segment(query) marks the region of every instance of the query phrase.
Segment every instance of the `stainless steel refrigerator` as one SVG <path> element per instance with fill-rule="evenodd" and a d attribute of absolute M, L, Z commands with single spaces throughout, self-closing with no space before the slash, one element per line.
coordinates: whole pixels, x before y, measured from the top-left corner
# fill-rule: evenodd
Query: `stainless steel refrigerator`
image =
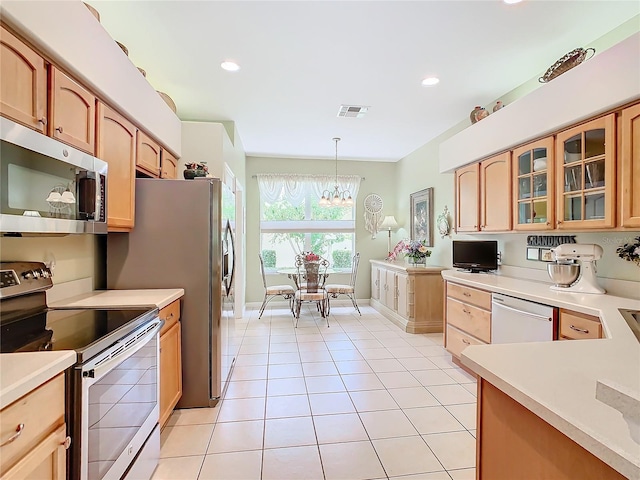
<path fill-rule="evenodd" d="M 235 198 L 230 189 L 219 179 L 169 180 L 136 178 L 135 203 L 135 228 L 129 233 L 109 233 L 107 240 L 107 289 L 122 289 L 184 288 L 185 292 L 182 302 L 181 320 L 182 326 L 182 367 L 183 393 L 177 407 L 182 408 L 214 406 L 221 398 L 233 366 L 238 347 L 234 334 L 233 293 L 235 267 L 233 230 L 235 214 Z"/>

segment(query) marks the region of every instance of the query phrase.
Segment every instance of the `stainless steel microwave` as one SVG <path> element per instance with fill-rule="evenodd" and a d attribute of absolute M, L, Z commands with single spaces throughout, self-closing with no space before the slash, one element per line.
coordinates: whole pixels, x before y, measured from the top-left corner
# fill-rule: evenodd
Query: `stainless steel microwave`
<path fill-rule="evenodd" d="M 93 156 L 2 117 L 0 123 L 0 233 L 107 233 L 106 193 L 107 163 Z"/>

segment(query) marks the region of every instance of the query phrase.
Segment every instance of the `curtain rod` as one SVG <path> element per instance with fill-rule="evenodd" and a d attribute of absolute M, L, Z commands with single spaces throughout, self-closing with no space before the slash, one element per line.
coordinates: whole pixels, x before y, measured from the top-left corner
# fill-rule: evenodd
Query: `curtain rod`
<path fill-rule="evenodd" d="M 250 177 L 255 179 L 256 177 L 257 179 L 257 175 L 255 174 Z M 365 177 L 361 177 L 359 178 L 363 181 L 367 179 Z"/>

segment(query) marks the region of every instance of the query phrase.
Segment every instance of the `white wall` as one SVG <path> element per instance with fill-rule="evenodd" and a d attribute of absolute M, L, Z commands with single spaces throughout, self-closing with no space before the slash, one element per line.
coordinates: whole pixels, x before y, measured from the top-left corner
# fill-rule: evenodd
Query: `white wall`
<path fill-rule="evenodd" d="M 370 298 L 370 259 L 380 259 L 386 256 L 388 236 L 385 232 L 378 233 L 375 239 L 364 228 L 364 213 L 363 200 L 369 193 L 376 193 L 382 197 L 384 205 L 384 215 L 398 215 L 395 200 L 396 171 L 394 163 L 374 162 L 339 161 L 339 175 L 359 175 L 366 178 L 361 183 L 356 204 L 356 250 L 361 254 L 356 287 L 356 298 Z M 287 159 L 247 157 L 246 208 L 246 228 L 247 250 L 246 267 L 247 275 L 246 302 L 262 302 L 264 293 L 257 254 L 260 250 L 260 206 L 258 184 L 254 175 L 261 173 L 334 173 L 335 160 Z M 270 275 L 267 280 L 269 284 L 290 283 L 284 276 Z M 336 274 L 331 277 L 331 282 L 348 282 L 348 276 Z"/>

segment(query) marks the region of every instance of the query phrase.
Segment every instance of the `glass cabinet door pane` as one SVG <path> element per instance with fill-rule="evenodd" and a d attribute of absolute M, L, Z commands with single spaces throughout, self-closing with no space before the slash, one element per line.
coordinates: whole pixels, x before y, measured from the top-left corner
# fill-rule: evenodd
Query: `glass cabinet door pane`
<path fill-rule="evenodd" d="M 518 208 L 518 223 L 521 224 L 531 223 L 531 207 L 529 202 L 525 202 L 523 203 L 519 203 Z"/>
<path fill-rule="evenodd" d="M 564 167 L 564 191 L 567 192 L 578 191 L 582 189 L 582 165 L 578 165 L 570 167 Z"/>
<path fill-rule="evenodd" d="M 541 173 L 543 174 L 538 174 L 534 175 L 533 179 L 534 191 L 533 196 L 538 197 L 547 196 L 547 177 L 546 173 Z"/>
<path fill-rule="evenodd" d="M 582 159 L 582 139 L 581 134 L 578 134 L 568 139 L 564 143 L 564 163 L 572 163 L 578 161 Z"/>
<path fill-rule="evenodd" d="M 537 148 L 533 150 L 533 172 L 543 171 L 547 169 L 547 148 Z"/>
<path fill-rule="evenodd" d="M 525 178 L 520 178 L 518 182 L 519 186 L 518 198 L 521 199 L 531 198 L 531 177 L 523 177 Z"/>
<path fill-rule="evenodd" d="M 531 172 L 531 156 L 530 152 L 522 153 L 518 158 L 519 171 L 518 175 L 522 175 L 527 174 Z"/>
<path fill-rule="evenodd" d="M 592 130 L 585 131 L 585 158 L 590 158 L 601 155 L 605 155 L 605 129 L 596 129 Z"/>
<path fill-rule="evenodd" d="M 585 220 L 603 219 L 605 215 L 605 197 L 604 193 L 595 194 L 585 195 L 584 199 L 585 215 Z"/>
<path fill-rule="evenodd" d="M 564 220 L 567 221 L 578 220 L 582 220 L 582 196 L 565 196 L 565 205 Z"/>
<path fill-rule="evenodd" d="M 541 201 L 533 201 L 533 223 L 547 223 L 547 203 L 545 199 Z"/>
<path fill-rule="evenodd" d="M 585 164 L 584 181 L 585 189 L 598 188 L 605 186 L 605 159 L 590 162 Z"/>

